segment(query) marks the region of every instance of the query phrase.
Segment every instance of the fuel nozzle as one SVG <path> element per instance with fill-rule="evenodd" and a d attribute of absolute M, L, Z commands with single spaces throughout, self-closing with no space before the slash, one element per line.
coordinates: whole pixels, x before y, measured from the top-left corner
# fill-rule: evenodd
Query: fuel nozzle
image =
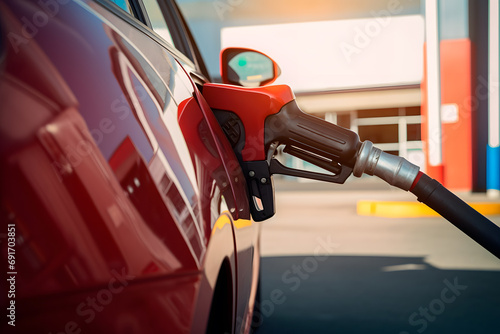
<path fill-rule="evenodd" d="M 354 132 L 309 114 L 303 112 L 297 104 L 292 91 L 288 86 L 272 86 L 249 89 L 240 87 L 215 84 L 206 84 L 203 89 L 203 95 L 212 109 L 221 127 L 231 144 L 245 174 L 251 202 L 253 220 L 262 221 L 274 215 L 274 189 L 272 183 L 272 175 L 278 174 L 311 179 L 340 184 L 344 183 L 353 172 L 358 178 L 364 173 L 378 176 L 390 184 L 408 191 L 419 173 L 419 168 L 402 158 L 388 154 L 373 146 L 370 141 L 361 142 L 358 135 Z M 293 168 L 284 165 L 274 157 L 276 150 L 280 145 L 284 146 L 283 152 L 321 168 L 324 172 L 315 172 Z"/>

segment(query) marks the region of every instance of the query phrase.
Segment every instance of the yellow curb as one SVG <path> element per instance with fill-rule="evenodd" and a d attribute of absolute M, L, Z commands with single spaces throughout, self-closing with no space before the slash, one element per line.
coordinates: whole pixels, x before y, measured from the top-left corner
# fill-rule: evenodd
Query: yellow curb
<path fill-rule="evenodd" d="M 424 204 L 417 202 L 391 201 L 379 201 L 361 200 L 357 202 L 357 215 L 382 217 L 393 218 L 406 218 L 431 217 L 440 216 L 440 215 Z M 484 215 L 500 215 L 500 203 L 492 202 L 476 202 L 468 204 L 477 211 Z"/>

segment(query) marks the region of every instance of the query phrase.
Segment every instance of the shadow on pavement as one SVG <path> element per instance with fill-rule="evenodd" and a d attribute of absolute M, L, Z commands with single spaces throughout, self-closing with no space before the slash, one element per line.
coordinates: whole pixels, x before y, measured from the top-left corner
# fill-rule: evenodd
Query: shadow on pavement
<path fill-rule="evenodd" d="M 329 256 L 319 257 L 295 256 L 291 257 L 263 257 L 261 264 L 261 292 L 260 309 L 254 314 L 254 323 L 262 323 L 257 334 L 274 333 L 392 333 L 396 334 L 409 333 L 500 333 L 500 271 L 441 270 L 427 264 L 422 257 Z"/>

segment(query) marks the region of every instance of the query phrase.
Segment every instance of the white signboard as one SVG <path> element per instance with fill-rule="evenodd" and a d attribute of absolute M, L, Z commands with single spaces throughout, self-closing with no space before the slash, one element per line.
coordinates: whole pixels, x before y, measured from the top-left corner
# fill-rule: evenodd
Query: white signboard
<path fill-rule="evenodd" d="M 312 22 L 223 28 L 221 32 L 221 43 L 223 48 L 233 46 L 253 48 L 268 54 L 281 66 L 282 74 L 276 83 L 284 83 L 290 85 L 297 92 L 388 86 L 420 84 L 423 72 L 424 19 L 419 15 L 397 16 L 375 17 L 364 19 Z"/>

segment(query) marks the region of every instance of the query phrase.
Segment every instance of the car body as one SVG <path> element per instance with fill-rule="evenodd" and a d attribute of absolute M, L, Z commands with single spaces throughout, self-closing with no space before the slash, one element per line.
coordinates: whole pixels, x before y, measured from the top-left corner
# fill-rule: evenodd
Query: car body
<path fill-rule="evenodd" d="M 259 273 L 259 225 L 251 220 L 245 180 L 233 151 L 200 91 L 209 78 L 194 42 L 175 4 L 170 0 L 74 0 L 1 0 L 0 93 L 1 112 L 0 131 L 2 235 L 12 243 L 2 242 L 2 257 L 10 265 L 9 274 L 13 277 L 8 296 L 2 294 L 2 307 L 13 309 L 7 320 L 14 321 L 16 331 L 54 333 L 164 333 L 249 332 Z M 14 328 L 4 321 L 2 332 Z"/>

